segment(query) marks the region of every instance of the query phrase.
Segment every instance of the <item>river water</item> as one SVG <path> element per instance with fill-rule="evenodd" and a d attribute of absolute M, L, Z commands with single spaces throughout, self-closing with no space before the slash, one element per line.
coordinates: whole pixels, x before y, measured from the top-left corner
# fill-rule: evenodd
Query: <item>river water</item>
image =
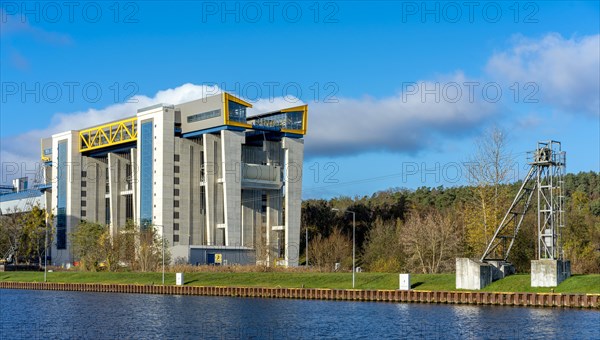
<path fill-rule="evenodd" d="M 488 306 L 443 305 L 277 299 L 187 296 L 19 290 L 0 289 L 0 339 L 78 339 L 82 338 L 99 339 L 180 339 L 313 339 L 317 338 L 352 339 L 396 339 L 405 338 L 450 339 L 600 339 L 600 312 L 592 310 Z"/>

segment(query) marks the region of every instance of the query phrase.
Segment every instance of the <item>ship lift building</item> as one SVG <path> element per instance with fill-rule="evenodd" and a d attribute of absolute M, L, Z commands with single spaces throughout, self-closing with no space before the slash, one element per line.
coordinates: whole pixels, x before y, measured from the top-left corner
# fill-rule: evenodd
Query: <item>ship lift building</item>
<path fill-rule="evenodd" d="M 139 109 L 136 115 L 100 125 L 59 133 L 41 140 L 41 158 L 44 165 L 45 190 L 39 191 L 47 208 L 54 216 L 55 233 L 51 250 L 52 264 L 61 265 L 74 261 L 68 236 L 82 219 L 108 225 L 112 234 L 118 233 L 129 219 L 141 227 L 154 227 L 168 242 L 173 260 L 184 261 L 194 264 L 258 264 L 293 266 L 298 265 L 300 226 L 303 151 L 303 140 L 307 126 L 307 104 L 249 117 L 245 113 L 252 105 L 228 93 L 216 95 L 176 105 L 161 104 Z"/>

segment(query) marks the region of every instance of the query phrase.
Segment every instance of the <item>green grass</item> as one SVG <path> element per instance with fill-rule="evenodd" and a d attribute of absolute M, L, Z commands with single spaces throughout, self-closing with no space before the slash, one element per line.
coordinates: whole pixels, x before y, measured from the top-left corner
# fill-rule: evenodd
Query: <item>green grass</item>
<path fill-rule="evenodd" d="M 185 284 L 197 286 L 229 286 L 297 288 L 301 287 L 312 288 L 327 288 L 348 289 L 352 288 L 352 273 L 270 272 L 245 272 L 239 273 L 221 272 L 185 273 Z M 48 274 L 48 282 L 75 283 L 105 283 L 128 284 L 162 284 L 162 273 L 140 273 L 124 272 L 116 273 L 100 272 L 96 273 L 86 272 L 53 272 Z M 412 274 L 411 279 L 413 290 L 450 291 L 455 290 L 455 274 Z M 587 293 L 600 294 L 600 275 L 575 275 L 562 283 L 552 290 L 558 293 Z M 552 288 L 530 288 L 530 275 L 513 275 L 501 280 L 497 281 L 484 288 L 483 291 L 507 292 L 551 292 Z M 382 273 L 356 273 L 356 289 L 398 289 L 398 274 Z M 0 281 L 37 282 L 43 282 L 43 272 L 2 272 L 0 276 Z M 165 273 L 165 283 L 169 285 L 175 284 L 175 273 Z"/>

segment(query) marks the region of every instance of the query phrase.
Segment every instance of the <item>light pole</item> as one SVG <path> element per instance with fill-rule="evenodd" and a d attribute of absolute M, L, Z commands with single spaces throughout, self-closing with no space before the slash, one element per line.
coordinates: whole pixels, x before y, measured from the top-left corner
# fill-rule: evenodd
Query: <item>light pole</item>
<path fill-rule="evenodd" d="M 355 275 L 356 271 L 355 266 L 355 251 L 356 247 L 355 240 L 355 211 L 345 210 L 344 213 L 351 213 L 353 216 L 353 240 L 352 261 L 352 287 L 354 290 L 355 286 Z M 332 211 L 341 211 L 338 209 L 333 207 Z"/>
<path fill-rule="evenodd" d="M 44 261 L 44 282 L 47 282 L 47 259 L 48 241 L 48 225 L 46 222 L 45 238 L 45 242 Z"/>
<path fill-rule="evenodd" d="M 308 267 L 308 258 L 309 260 L 308 255 L 308 227 L 306 227 L 305 232 L 306 237 L 305 235 L 306 241 L 305 240 L 306 249 L 306 257 L 305 261 L 306 263 L 306 267 Z"/>
<path fill-rule="evenodd" d="M 164 252 L 165 254 L 164 235 L 164 225 L 154 225 L 161 227 L 161 231 L 162 255 L 162 284 L 164 287 L 165 283 L 165 259 Z"/>

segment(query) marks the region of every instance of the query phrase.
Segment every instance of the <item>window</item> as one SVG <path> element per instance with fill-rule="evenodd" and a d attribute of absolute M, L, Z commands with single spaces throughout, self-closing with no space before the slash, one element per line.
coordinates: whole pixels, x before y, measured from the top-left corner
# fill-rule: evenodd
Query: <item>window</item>
<path fill-rule="evenodd" d="M 175 200 L 174 203 L 174 207 L 179 207 L 180 203 L 179 205 L 180 202 L 177 200 Z"/>
<path fill-rule="evenodd" d="M 133 189 L 132 180 L 133 179 L 132 172 L 132 168 L 131 164 L 126 164 L 126 190 L 131 190 Z"/>
<path fill-rule="evenodd" d="M 87 182 L 84 180 L 82 180 L 81 185 L 81 187 L 85 188 L 86 186 L 87 188 Z"/>
<path fill-rule="evenodd" d="M 81 217 L 86 217 L 86 210 L 81 210 Z"/>
<path fill-rule="evenodd" d="M 174 223 L 173 226 L 173 230 L 174 230 L 178 231 L 179 229 L 179 223 Z"/>
<path fill-rule="evenodd" d="M 179 189 L 174 189 L 174 196 L 179 196 L 180 193 Z"/>
<path fill-rule="evenodd" d="M 175 242 L 179 242 L 179 235 L 173 235 L 173 240 L 174 244 Z"/>
<path fill-rule="evenodd" d="M 218 110 L 214 110 L 206 112 L 196 114 L 188 116 L 187 118 L 187 122 L 190 123 L 196 122 L 212 118 L 219 117 L 221 114 L 221 109 L 216 109 Z"/>
<path fill-rule="evenodd" d="M 180 184 L 180 180 L 179 177 L 174 177 L 174 184 Z"/>
<path fill-rule="evenodd" d="M 87 177 L 87 171 L 83 170 L 81 173 L 81 177 L 83 178 Z"/>
<path fill-rule="evenodd" d="M 110 224 L 111 217 L 110 214 L 110 200 L 109 198 L 105 198 L 105 224 Z"/>
<path fill-rule="evenodd" d="M 58 165 L 57 188 L 57 214 L 56 231 L 57 235 L 56 239 L 57 249 L 66 249 L 67 237 L 67 216 L 66 212 L 67 202 L 67 160 L 67 141 L 62 141 L 58 143 L 58 153 L 57 157 Z"/>
<path fill-rule="evenodd" d="M 228 101 L 229 120 L 244 123 L 246 122 L 246 107 L 238 103 L 233 101 Z"/>
<path fill-rule="evenodd" d="M 81 197 L 86 197 L 87 196 L 87 192 L 85 191 L 81 191 Z"/>
<path fill-rule="evenodd" d="M 173 218 L 178 219 L 179 219 L 179 212 L 174 212 L 173 214 Z"/>
<path fill-rule="evenodd" d="M 141 124 L 141 132 L 140 155 L 141 159 L 140 162 L 141 166 L 140 173 L 140 221 L 142 226 L 146 226 L 152 223 L 152 204 L 153 190 L 152 186 L 153 180 L 153 147 L 152 149 L 153 126 L 152 122 L 146 122 Z"/>
<path fill-rule="evenodd" d="M 133 209 L 133 196 L 131 195 L 127 195 L 125 196 L 126 208 L 125 210 L 126 220 L 132 220 L 134 216 Z"/>
<path fill-rule="evenodd" d="M 87 206 L 87 202 L 84 200 L 82 200 L 81 203 L 81 207 L 86 207 Z"/>
<path fill-rule="evenodd" d="M 176 154 L 174 154 L 174 160 L 175 162 L 179 162 L 180 160 L 180 155 Z"/>
<path fill-rule="evenodd" d="M 174 166 L 174 171 L 175 173 L 179 173 L 180 171 L 180 167 L 178 166 Z"/>

